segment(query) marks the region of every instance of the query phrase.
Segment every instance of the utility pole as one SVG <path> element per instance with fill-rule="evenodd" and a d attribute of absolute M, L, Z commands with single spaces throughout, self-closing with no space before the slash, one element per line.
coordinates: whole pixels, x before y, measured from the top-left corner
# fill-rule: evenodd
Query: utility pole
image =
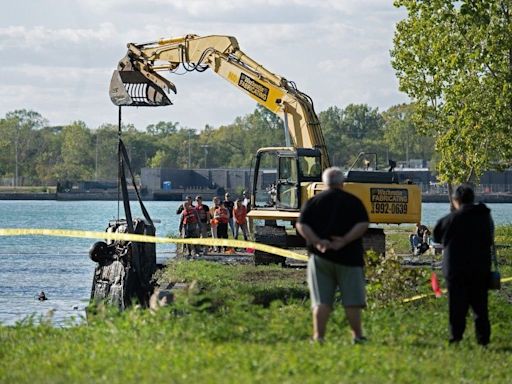
<path fill-rule="evenodd" d="M 19 132 L 20 128 L 19 125 L 19 121 L 17 121 L 16 126 L 15 145 L 15 175 L 14 186 L 16 191 L 18 184 L 19 171 L 18 170 L 18 160 L 19 160 L 18 156 L 19 136 Z"/>
<path fill-rule="evenodd" d="M 410 135 L 406 134 L 405 142 L 406 141 L 405 145 L 406 165 L 408 169 L 409 167 L 409 136 Z M 402 126 L 403 128 L 407 124 L 405 120 L 405 113 L 401 111 L 399 115 L 400 123 Z"/>
<path fill-rule="evenodd" d="M 202 148 L 204 148 L 205 157 L 204 160 L 204 168 L 207 169 L 207 159 L 208 149 L 210 145 L 206 144 L 205 145 L 201 145 Z"/>
<path fill-rule="evenodd" d="M 407 168 L 411 167 L 410 166 L 409 159 L 409 137 L 410 136 L 406 135 L 406 158 Z"/>
<path fill-rule="evenodd" d="M 95 181 L 99 180 L 98 179 L 98 137 L 99 135 L 97 130 L 96 133 L 96 146 L 95 163 Z"/>
<path fill-rule="evenodd" d="M 188 133 L 188 169 L 191 169 L 191 131 L 189 128 Z"/>

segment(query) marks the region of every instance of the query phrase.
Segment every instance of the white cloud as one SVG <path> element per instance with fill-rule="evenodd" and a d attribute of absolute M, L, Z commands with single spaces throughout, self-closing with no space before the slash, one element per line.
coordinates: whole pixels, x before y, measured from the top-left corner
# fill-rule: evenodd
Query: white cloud
<path fill-rule="evenodd" d="M 68 28 L 54 29 L 42 26 L 29 27 L 21 26 L 11 26 L 0 28 L 0 49 L 34 47 L 40 48 L 46 45 L 56 43 L 78 43 L 91 40 L 102 42 L 111 40 L 115 34 L 115 26 L 111 23 L 102 23 L 96 28 L 83 29 L 81 28 Z"/>
<path fill-rule="evenodd" d="M 352 61 L 346 58 L 341 58 L 339 59 L 329 59 L 323 60 L 318 62 L 317 69 L 322 72 L 331 73 L 339 71 L 342 69 L 347 68 L 354 64 Z"/>
<path fill-rule="evenodd" d="M 388 66 L 388 63 L 389 59 L 387 56 L 380 54 L 376 54 L 374 55 L 370 55 L 364 58 L 361 62 L 361 67 L 364 71 L 369 72 L 375 73 L 382 69 L 383 68 Z"/>
<path fill-rule="evenodd" d="M 296 82 L 299 88 L 312 96 L 318 111 L 329 106 L 363 102 L 383 108 L 405 100 L 399 92 L 388 60 L 394 24 L 402 14 L 392 7 L 391 0 L 247 0 L 243 1 L 179 0 L 82 0 L 78 2 L 59 0 L 27 0 L 23 2 L 10 2 L 4 5 L 5 12 L 0 17 L 0 91 L 11 96 L 0 103 L 0 116 L 14 109 L 31 108 L 39 112 L 54 124 L 66 124 L 74 120 L 85 120 L 92 128 L 106 121 L 115 122 L 116 112 L 108 97 L 108 86 L 112 71 L 126 51 L 126 42 L 142 42 L 194 33 L 201 35 L 216 34 L 233 35 L 238 39 L 241 49 L 271 71 Z M 230 123 L 235 117 L 253 111 L 255 102 L 209 71 L 202 74 L 189 74 L 172 78 L 178 88 L 178 95 L 172 97 L 176 105 L 165 108 L 125 108 L 125 118 L 140 128 L 159 120 L 179 121 L 184 126 L 200 128 L 207 123 L 215 125 Z M 27 12 L 29 6 L 33 12 Z"/>

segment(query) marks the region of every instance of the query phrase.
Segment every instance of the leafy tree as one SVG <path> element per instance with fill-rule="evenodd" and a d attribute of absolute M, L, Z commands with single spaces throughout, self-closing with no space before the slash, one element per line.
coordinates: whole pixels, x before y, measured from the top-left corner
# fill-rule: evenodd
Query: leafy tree
<path fill-rule="evenodd" d="M 167 122 L 161 121 L 156 124 L 151 124 L 146 127 L 146 131 L 149 135 L 154 136 L 161 136 L 168 135 L 176 133 L 178 128 L 179 124 L 178 122 Z"/>
<path fill-rule="evenodd" d="M 149 161 L 148 166 L 152 168 L 172 168 L 175 163 L 175 162 L 171 156 L 171 152 L 162 149 L 158 149 L 151 159 Z"/>
<path fill-rule="evenodd" d="M 350 140 L 342 128 L 343 122 L 342 120 L 343 110 L 333 105 L 326 110 L 319 113 L 319 118 L 331 161 L 335 165 L 346 166 L 350 158 L 349 147 Z"/>
<path fill-rule="evenodd" d="M 9 136 L 10 136 L 11 129 L 13 122 L 4 118 L 0 120 L 0 175 L 4 176 L 8 176 L 13 174 L 13 167 L 11 166 L 13 157 L 12 152 L 12 143 Z"/>
<path fill-rule="evenodd" d="M 215 130 L 212 129 L 206 130 L 200 136 L 201 143 L 209 145 L 208 150 L 208 154 L 209 158 L 208 162 L 210 167 L 250 167 L 254 156 L 259 148 L 273 146 L 283 146 L 285 143 L 283 121 L 276 115 L 263 107 L 258 105 L 253 113 L 248 114 L 242 117 L 237 117 L 233 123 L 225 126 L 222 126 Z"/>
<path fill-rule="evenodd" d="M 346 108 L 342 110 L 341 120 L 341 128 L 346 135 L 356 140 L 380 138 L 382 132 L 382 128 L 383 122 L 382 117 L 378 111 L 378 108 L 372 108 L 366 104 L 349 104 Z"/>
<path fill-rule="evenodd" d="M 440 179 L 449 183 L 469 180 L 489 169 L 501 168 L 508 165 L 512 154 L 511 124 L 512 118 L 512 41 L 511 0 L 454 1 L 446 0 L 396 0 L 394 4 L 407 10 L 408 17 L 397 24 L 392 53 L 392 64 L 396 71 L 401 90 L 407 93 L 417 105 L 416 116 L 419 129 L 435 138 L 439 159 L 437 165 Z"/>
<path fill-rule="evenodd" d="M 55 167 L 62 162 L 61 152 L 62 142 L 62 126 L 55 126 L 53 127 L 47 127 L 35 132 L 36 137 L 35 139 L 39 144 L 37 149 L 38 153 L 34 160 L 34 167 L 36 174 L 38 180 L 45 184 L 56 184 L 56 171 Z"/>
<path fill-rule="evenodd" d="M 140 174 L 141 167 L 146 167 L 149 161 L 156 153 L 160 142 L 154 137 L 138 130 L 134 130 L 126 133 L 124 136 L 124 142 L 128 151 L 132 168 L 135 173 Z"/>
<path fill-rule="evenodd" d="M 95 130 L 91 138 L 92 150 L 92 155 L 94 158 L 94 177 L 96 180 L 117 178 L 118 170 L 118 159 L 117 155 L 118 145 L 118 126 L 111 124 L 103 124 Z M 124 126 L 121 131 L 125 131 Z"/>
<path fill-rule="evenodd" d="M 16 185 L 20 185 L 20 178 L 31 179 L 35 178 L 35 172 L 33 166 L 34 158 L 37 154 L 38 144 L 35 140 L 35 136 L 34 131 L 40 129 L 46 125 L 47 121 L 39 113 L 32 111 L 23 109 L 8 112 L 0 125 L 1 131 L 0 145 L 4 154 L 3 161 L 6 173 L 14 176 Z"/>
<path fill-rule="evenodd" d="M 345 108 L 331 107 L 319 114 L 323 132 L 326 140 L 332 163 L 344 167 L 350 166 L 356 159 L 360 152 L 371 153 L 376 153 L 380 159 L 385 153 L 385 149 L 381 143 L 383 131 L 383 119 L 377 108 L 374 109 L 365 104 L 350 104 Z"/>
<path fill-rule="evenodd" d="M 62 162 L 56 166 L 56 175 L 58 179 L 75 181 L 87 179 L 92 179 L 94 174 L 94 158 L 92 154 L 92 136 L 90 131 L 83 122 L 77 121 L 63 128 L 62 133 Z"/>
<path fill-rule="evenodd" d="M 190 160 L 190 168 L 199 167 L 201 148 L 198 148 L 198 139 L 194 129 L 186 128 L 180 128 L 176 133 L 161 137 L 158 141 L 158 144 L 154 155 L 148 160 L 148 164 L 153 167 L 157 167 L 184 168 L 189 168 L 189 158 Z"/>
<path fill-rule="evenodd" d="M 413 104 L 403 104 L 390 107 L 387 111 L 383 112 L 384 124 L 384 141 L 389 151 L 388 158 L 395 160 L 404 160 L 408 163 L 411 158 L 431 159 L 434 145 L 432 137 L 419 133 L 413 118 L 415 108 Z"/>

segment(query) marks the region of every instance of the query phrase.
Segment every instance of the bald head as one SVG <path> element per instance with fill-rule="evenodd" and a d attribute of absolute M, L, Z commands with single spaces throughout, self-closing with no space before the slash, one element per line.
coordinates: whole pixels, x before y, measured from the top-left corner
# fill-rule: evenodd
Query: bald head
<path fill-rule="evenodd" d="M 340 187 L 342 186 L 344 181 L 344 177 L 343 173 L 341 169 L 337 167 L 332 167 L 325 169 L 322 175 L 322 181 L 329 187 Z"/>

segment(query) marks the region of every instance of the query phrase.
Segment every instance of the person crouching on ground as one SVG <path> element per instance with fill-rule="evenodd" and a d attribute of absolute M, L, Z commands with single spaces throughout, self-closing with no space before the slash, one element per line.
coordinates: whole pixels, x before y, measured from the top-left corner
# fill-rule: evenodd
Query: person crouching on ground
<path fill-rule="evenodd" d="M 488 312 L 488 287 L 491 268 L 491 247 L 493 243 L 494 224 L 488 208 L 483 204 L 474 204 L 475 195 L 473 189 L 467 184 L 462 184 L 455 191 L 453 195 L 453 202 L 455 211 L 440 219 L 436 225 L 433 232 L 435 242 L 443 244 L 443 273 L 447 282 L 449 309 L 450 344 L 457 343 L 462 340 L 466 324 L 466 317 L 469 307 L 473 309 L 476 338 L 478 343 L 485 346 L 490 342 L 490 324 Z"/>
<path fill-rule="evenodd" d="M 220 202 L 219 206 L 215 210 L 213 218 L 217 220 L 217 237 L 220 239 L 228 239 L 228 231 L 229 213 L 228 209 L 224 206 L 224 202 Z M 219 248 L 221 252 L 225 252 L 225 247 L 223 246 Z"/>
<path fill-rule="evenodd" d="M 195 208 L 187 200 L 183 204 L 184 208 L 181 215 L 181 220 L 180 225 L 183 229 L 183 238 L 199 238 L 199 217 Z M 198 256 L 198 247 L 195 245 L 187 244 L 188 256 L 192 256 L 192 250 L 194 250 L 194 256 Z"/>
<path fill-rule="evenodd" d="M 409 239 L 411 247 L 411 252 L 416 256 L 423 254 L 427 250 L 429 249 L 429 236 L 431 235 L 430 231 L 427 226 L 420 223 L 416 223 L 415 232 L 411 234 Z"/>
<path fill-rule="evenodd" d="M 344 179 L 342 171 L 336 167 L 330 167 L 323 172 L 322 179 L 328 189 L 308 200 L 302 210 L 296 226 L 297 230 L 305 239 L 308 245 L 309 256 L 307 273 L 313 312 L 313 341 L 324 342 L 327 323 L 333 306 L 336 290 L 340 289 L 342 302 L 353 337 L 353 343 L 357 344 L 364 343 L 367 339 L 363 336 L 361 314 L 362 310 L 366 305 L 366 300 L 362 238 L 368 227 L 369 221 L 367 212 L 361 201 L 353 195 L 343 191 L 343 185 Z"/>
<path fill-rule="evenodd" d="M 247 241 L 248 239 L 248 235 L 247 218 L 246 220 L 247 212 L 247 208 L 243 205 L 241 199 L 236 199 L 235 204 L 233 211 L 235 222 L 235 238 L 237 241 L 240 228 L 242 231 L 244 240 Z"/>

